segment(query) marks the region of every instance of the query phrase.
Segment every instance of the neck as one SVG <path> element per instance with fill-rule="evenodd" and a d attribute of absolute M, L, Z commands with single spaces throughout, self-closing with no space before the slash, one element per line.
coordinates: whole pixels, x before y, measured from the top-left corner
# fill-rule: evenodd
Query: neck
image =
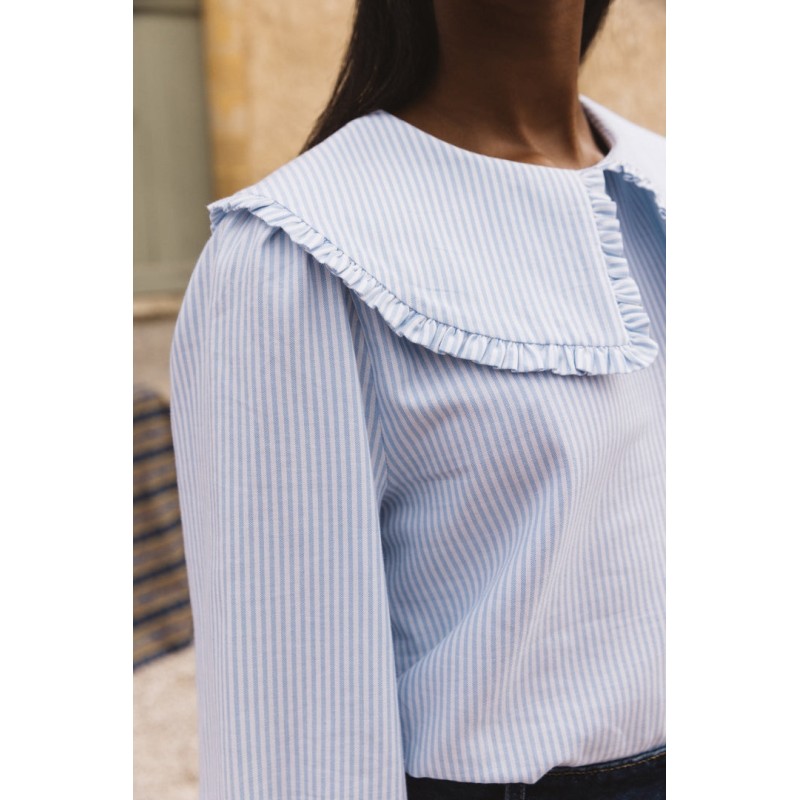
<path fill-rule="evenodd" d="M 407 121 L 457 145 L 499 157 L 548 165 L 578 168 L 597 162 L 603 154 L 581 109 L 578 93 L 578 77 L 584 0 L 433 0 L 439 43 L 439 62 L 437 72 L 427 92 L 397 114 Z"/>

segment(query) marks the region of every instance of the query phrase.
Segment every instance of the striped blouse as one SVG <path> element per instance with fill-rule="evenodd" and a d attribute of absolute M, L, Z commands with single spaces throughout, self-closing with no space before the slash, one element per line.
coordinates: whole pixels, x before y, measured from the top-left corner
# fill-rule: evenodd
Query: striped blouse
<path fill-rule="evenodd" d="M 596 165 L 576 170 L 527 164 L 478 154 L 447 143 L 382 110 L 364 115 L 257 183 L 209 205 L 212 232 L 191 276 L 171 346 L 172 417 L 196 650 L 202 800 L 402 800 L 406 795 L 404 774 L 478 783 L 534 782 L 554 766 L 587 764 L 636 754 L 664 743 L 665 313 L 665 140 L 581 94 L 581 105 L 608 151 Z"/>

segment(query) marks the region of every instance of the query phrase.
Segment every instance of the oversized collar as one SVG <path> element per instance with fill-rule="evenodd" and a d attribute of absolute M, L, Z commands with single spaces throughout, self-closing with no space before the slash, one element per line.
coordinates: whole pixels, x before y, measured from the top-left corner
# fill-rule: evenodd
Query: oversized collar
<path fill-rule="evenodd" d="M 213 231 L 226 213 L 244 208 L 282 231 L 379 313 L 395 333 L 434 351 L 486 366 L 519 372 L 548 371 L 561 375 L 627 373 L 650 365 L 659 347 L 649 336 L 649 319 L 625 256 L 616 205 L 605 189 L 605 170 L 616 171 L 649 195 L 653 210 L 665 225 L 664 138 L 639 126 L 581 94 L 582 107 L 610 148 L 601 161 L 585 169 L 573 170 L 534 165 L 481 155 L 444 142 L 381 109 L 356 119 L 314 147 L 256 183 L 209 205 Z"/>

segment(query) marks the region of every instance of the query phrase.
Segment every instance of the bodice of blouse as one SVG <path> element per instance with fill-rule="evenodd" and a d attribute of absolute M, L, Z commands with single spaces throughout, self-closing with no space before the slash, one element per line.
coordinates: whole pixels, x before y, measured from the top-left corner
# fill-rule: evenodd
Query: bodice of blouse
<path fill-rule="evenodd" d="M 643 751 L 663 743 L 663 581 L 665 402 L 665 260 L 663 220 L 650 196 L 618 172 L 606 172 L 606 189 L 616 205 L 629 273 L 639 291 L 658 353 L 646 369 L 595 375 L 562 375 L 546 370 L 513 372 L 438 353 L 396 335 L 377 311 L 355 302 L 369 365 L 365 369 L 365 390 L 374 401 L 383 440 L 373 448 L 382 454 L 382 532 L 407 765 L 411 774 L 486 782 L 532 781 L 557 763 L 591 763 Z"/>

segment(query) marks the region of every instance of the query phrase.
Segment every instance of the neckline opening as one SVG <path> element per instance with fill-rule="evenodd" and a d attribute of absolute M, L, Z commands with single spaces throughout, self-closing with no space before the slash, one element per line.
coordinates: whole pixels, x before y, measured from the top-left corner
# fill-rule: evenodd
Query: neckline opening
<path fill-rule="evenodd" d="M 464 148 L 440 138 L 406 121 L 385 109 L 379 109 L 370 113 L 383 116 L 408 130 L 414 135 L 424 139 L 441 149 L 453 151 L 474 158 L 511 165 L 530 171 L 543 170 L 553 172 L 580 174 L 604 168 L 617 160 L 618 138 L 588 104 L 584 95 L 579 95 L 579 100 L 595 141 L 603 144 L 606 151 L 600 160 L 589 166 L 578 168 L 559 167 L 529 163 L 490 155 Z"/>

